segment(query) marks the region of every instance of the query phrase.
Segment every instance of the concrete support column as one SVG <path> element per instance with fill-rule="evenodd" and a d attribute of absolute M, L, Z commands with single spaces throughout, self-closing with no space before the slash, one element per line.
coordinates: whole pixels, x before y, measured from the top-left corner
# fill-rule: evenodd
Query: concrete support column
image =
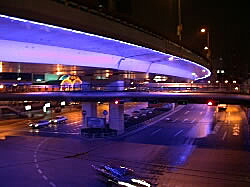
<path fill-rule="evenodd" d="M 97 103 L 95 102 L 86 102 L 82 103 L 82 111 L 85 111 L 86 113 L 87 114 L 83 114 L 83 125 L 86 129 L 87 125 L 86 123 L 87 121 L 87 117 L 97 117 Z"/>
<path fill-rule="evenodd" d="M 174 112 L 176 105 L 175 107 L 176 104 L 175 103 L 171 103 L 172 105 L 172 109 Z"/>
<path fill-rule="evenodd" d="M 124 104 L 118 104 L 110 103 L 109 106 L 109 127 L 112 129 L 117 130 L 118 134 L 122 134 L 123 133 L 125 128 L 124 125 Z"/>

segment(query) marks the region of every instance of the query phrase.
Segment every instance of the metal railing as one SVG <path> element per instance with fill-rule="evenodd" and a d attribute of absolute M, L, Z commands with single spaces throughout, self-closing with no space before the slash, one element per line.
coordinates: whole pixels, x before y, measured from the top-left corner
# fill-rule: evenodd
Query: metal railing
<path fill-rule="evenodd" d="M 14 93 L 37 92 L 92 92 L 148 92 L 185 92 L 183 93 L 190 92 L 216 92 L 233 93 L 246 94 L 250 94 L 250 87 L 238 84 L 233 86 L 231 85 L 220 85 L 200 84 L 196 84 L 192 85 L 175 87 L 163 86 L 156 86 L 136 85 L 132 85 L 116 86 L 100 84 L 92 84 L 86 83 L 88 84 L 81 84 L 73 86 L 71 85 L 13 85 L 1 85 L 0 89 L 0 93 Z"/>

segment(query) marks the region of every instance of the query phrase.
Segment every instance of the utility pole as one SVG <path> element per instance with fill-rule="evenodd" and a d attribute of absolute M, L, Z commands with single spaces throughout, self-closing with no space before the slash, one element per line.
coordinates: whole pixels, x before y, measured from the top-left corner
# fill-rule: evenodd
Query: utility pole
<path fill-rule="evenodd" d="M 183 40 L 182 39 L 182 32 L 183 28 L 181 16 L 181 0 L 178 0 L 178 18 L 177 33 L 178 38 L 179 36 L 179 41 Z"/>

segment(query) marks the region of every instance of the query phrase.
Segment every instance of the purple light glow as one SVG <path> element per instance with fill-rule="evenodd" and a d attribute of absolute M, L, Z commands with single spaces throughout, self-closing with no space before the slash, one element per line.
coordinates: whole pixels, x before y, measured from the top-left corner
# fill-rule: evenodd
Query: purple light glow
<path fill-rule="evenodd" d="M 117 64 L 121 58 L 126 59 L 121 61 L 119 69 L 124 70 L 144 72 L 154 73 L 177 76 L 192 79 L 202 79 L 210 76 L 211 72 L 205 67 L 185 59 L 151 49 L 121 41 L 84 32 L 36 22 L 8 16 L 4 15 L 0 15 L 0 25 L 2 29 L 0 29 L 0 60 L 14 62 L 44 63 L 51 64 L 56 64 L 73 65 L 95 67 L 118 69 Z M 196 73 L 196 77 L 192 76 L 192 72 Z M 19 35 L 16 33 L 25 33 L 25 35 Z"/>

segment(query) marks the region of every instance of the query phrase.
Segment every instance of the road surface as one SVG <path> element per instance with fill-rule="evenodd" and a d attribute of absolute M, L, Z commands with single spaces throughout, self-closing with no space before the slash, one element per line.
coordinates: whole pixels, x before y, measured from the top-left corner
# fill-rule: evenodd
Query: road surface
<path fill-rule="evenodd" d="M 205 105 L 187 105 L 158 121 L 149 127 L 128 136 L 112 139 L 102 139 L 96 140 L 81 138 L 77 133 L 77 128 L 82 124 L 78 123 L 81 117 L 79 113 L 71 113 L 67 116 L 69 119 L 68 124 L 63 125 L 55 131 L 49 128 L 41 129 L 42 132 L 35 133 L 29 132 L 26 126 L 22 125 L 25 121 L 21 121 L 0 127 L 0 133 L 6 133 L 6 127 L 11 135 L 0 142 L 0 169 L 1 183 L 5 186 L 78 186 L 101 187 L 107 185 L 98 179 L 95 173 L 91 168 L 91 164 L 97 164 L 106 163 L 123 165 L 134 169 L 143 178 L 161 186 L 233 186 L 250 186 L 250 155 L 247 148 L 245 132 L 247 128 L 245 116 L 240 106 L 229 106 L 227 111 L 214 114 L 216 108 Z M 16 125 L 23 129 L 17 132 Z M 65 133 L 73 133 L 66 136 Z"/>

